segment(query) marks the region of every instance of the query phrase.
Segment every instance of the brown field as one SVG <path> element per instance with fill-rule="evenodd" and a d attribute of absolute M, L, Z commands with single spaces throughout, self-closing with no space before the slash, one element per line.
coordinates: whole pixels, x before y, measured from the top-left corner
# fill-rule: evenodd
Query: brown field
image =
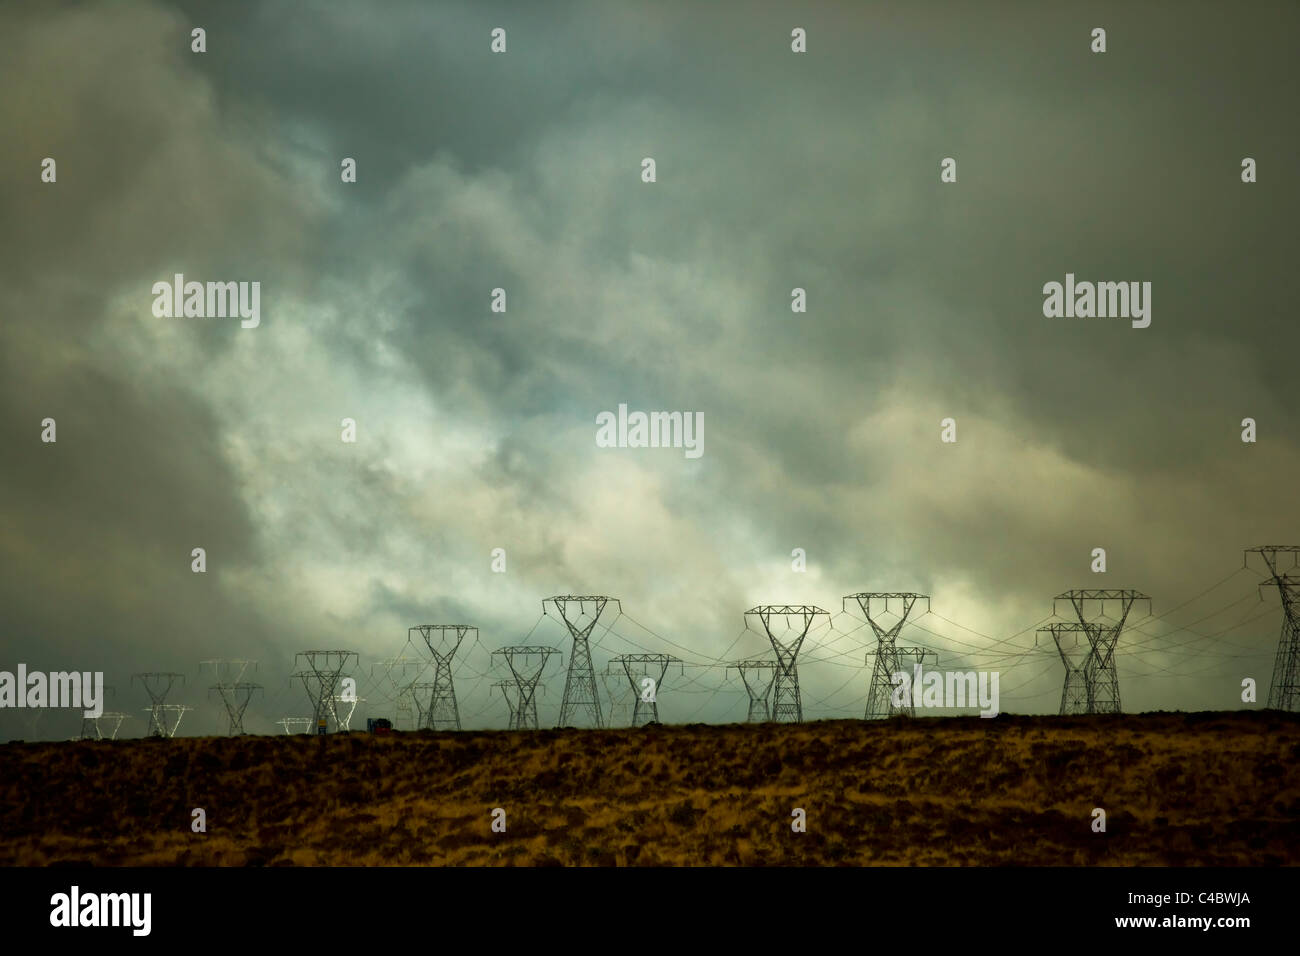
<path fill-rule="evenodd" d="M 1300 861 L 1300 716 L 1271 712 L 1023 717 L 818 722 L 802 724 L 655 726 L 638 730 L 428 733 L 371 736 L 201 738 L 0 745 L 0 864 L 189 865 L 1106 865 L 1293 865 Z M 206 809 L 208 832 L 191 832 L 191 808 Z M 791 832 L 791 810 L 806 809 L 807 833 Z M 507 832 L 491 832 L 491 810 L 505 808 Z M 1106 809 L 1107 832 L 1091 831 L 1093 807 Z"/>

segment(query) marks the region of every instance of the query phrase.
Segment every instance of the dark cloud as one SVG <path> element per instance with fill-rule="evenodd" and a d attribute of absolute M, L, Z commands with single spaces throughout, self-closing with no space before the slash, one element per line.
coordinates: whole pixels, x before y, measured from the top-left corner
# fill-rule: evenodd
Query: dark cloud
<path fill-rule="evenodd" d="M 1231 572 L 1242 549 L 1296 530 L 1289 484 L 1300 436 L 1286 406 L 1297 185 L 1286 169 L 1296 150 L 1295 5 L 1256 5 L 1237 16 L 1207 4 L 1090 7 L 1086 14 L 1007 4 L 997 16 L 949 6 L 884 5 L 869 15 L 851 5 L 503 4 L 306 5 L 270 4 L 11 8 L 0 23 L 12 41 L 0 117 L 20 146 L 0 156 L 0 219 L 24 225 L 0 238 L 3 365 L 3 491 L 20 506 L 0 530 L 7 562 L 24 570 L 3 592 L 15 654 L 106 654 L 121 671 L 173 656 L 182 664 L 243 644 L 280 667 L 307 646 L 352 646 L 376 658 L 398 652 L 411 625 L 452 618 L 479 625 L 483 643 L 465 661 L 467 713 L 489 708 L 486 651 L 526 634 L 547 595 L 568 589 L 618 594 L 628 614 L 600 643 L 602 655 L 647 644 L 709 660 L 759 652 L 763 638 L 739 632 L 751 604 L 801 600 L 839 611 L 840 595 L 862 589 L 929 590 L 941 615 L 910 634 L 973 666 L 1016 663 L 1003 677 L 1021 709 L 1053 710 L 1060 668 L 1020 630 L 1050 612 L 1053 593 L 1098 582 L 1088 569 L 1092 547 L 1108 549 L 1107 585 L 1142 587 L 1163 613 Z M 1267 683 L 1277 616 L 1210 638 L 1159 635 L 1173 623 L 1212 633 L 1238 622 L 1252 579 L 1244 574 L 1135 636 L 1124 702 L 1132 708 L 1232 706 L 1243 667 Z M 173 273 L 263 281 L 263 328 L 159 323 L 148 314 L 150 283 Z M 705 456 L 596 449 L 594 416 L 618 406 L 703 411 Z M 1041 286 L 1069 272 L 1081 279 L 1152 281 L 1152 324 L 1043 318 Z M 849 680 L 869 640 L 843 615 L 811 641 L 805 698 L 821 716 L 859 711 L 867 679 Z M 698 669 L 683 687 L 683 708 L 707 720 L 738 716 L 736 686 L 713 698 L 722 671 Z M 185 555 L 201 539 L 218 568 L 198 585 Z M 280 717 L 294 704 L 278 684 L 259 717 Z M 59 157 L 58 186 L 37 181 L 42 156 Z M 59 418 L 58 446 L 36 441 L 45 414 Z M 492 27 L 508 28 L 509 54 L 487 52 Z M 357 185 L 337 182 L 341 157 L 358 158 Z M 810 53 L 789 53 L 791 27 L 808 28 Z M 1238 181 L 1242 156 L 1260 161 L 1258 185 Z M 190 27 L 208 29 L 208 54 L 189 53 Z M 1087 51 L 1092 26 L 1108 28 L 1108 53 Z M 958 420 L 958 444 L 939 443 L 939 419 Z M 1260 444 L 1239 442 L 1245 416 L 1260 421 Z M 809 313 L 789 312 L 792 287 L 808 289 Z M 944 156 L 958 159 L 958 184 L 938 182 Z M 358 420 L 358 444 L 337 441 L 342 418 Z M 508 574 L 490 572 L 491 548 L 508 550 Z M 639 182 L 642 157 L 657 159 L 659 182 Z M 496 286 L 509 294 L 507 315 L 487 309 Z M 807 549 L 809 572 L 790 571 L 791 549 Z"/>

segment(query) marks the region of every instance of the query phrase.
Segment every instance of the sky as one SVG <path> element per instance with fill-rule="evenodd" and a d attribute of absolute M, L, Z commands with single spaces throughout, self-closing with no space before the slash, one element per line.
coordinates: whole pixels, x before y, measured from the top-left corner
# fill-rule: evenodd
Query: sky
<path fill-rule="evenodd" d="M 1003 711 L 1056 713 L 1065 669 L 1044 627 L 1056 595 L 1073 588 L 1134 588 L 1145 594 L 1115 652 L 1126 711 L 1263 706 L 1283 615 L 1246 548 L 1300 543 L 1295 487 L 1300 433 L 1287 398 L 1295 349 L 1296 79 L 1296 4 L 1098 3 L 1070 10 L 1027 3 L 299 3 L 10 3 L 0 9 L 0 224 L 0 669 L 103 671 L 127 737 L 148 728 L 140 672 L 185 673 L 169 701 L 189 706 L 180 734 L 226 731 L 208 659 L 257 660 L 245 730 L 282 733 L 275 721 L 310 713 L 298 652 L 347 648 L 361 697 L 351 726 L 395 711 L 383 659 L 429 653 L 408 629 L 421 623 L 477 626 L 452 660 L 463 725 L 505 727 L 500 647 L 522 642 L 557 647 L 537 703 L 543 727 L 557 720 L 572 640 L 545 597 L 569 593 L 617 597 L 591 634 L 597 672 L 625 653 L 679 656 L 658 695 L 662 721 L 743 721 L 748 698 L 729 662 L 773 653 L 750 607 L 782 603 L 822 608 L 800 653 L 805 718 L 862 717 L 875 644 L 851 593 L 926 594 L 898 638 L 935 651 L 941 669 L 999 671 Z M 1151 321 L 1045 317 L 1043 285 L 1077 280 L 1151 282 Z M 597 416 L 620 406 L 702 416 L 702 455 L 675 448 L 597 447 Z M 154 282 L 259 281 L 261 322 L 154 315 Z M 0 739 L 67 738 L 81 732 L 76 712 L 0 711 Z M 1245 677 L 1258 681 L 1260 704 L 1241 702 Z M 193 28 L 206 30 L 206 53 L 191 50 Z"/>

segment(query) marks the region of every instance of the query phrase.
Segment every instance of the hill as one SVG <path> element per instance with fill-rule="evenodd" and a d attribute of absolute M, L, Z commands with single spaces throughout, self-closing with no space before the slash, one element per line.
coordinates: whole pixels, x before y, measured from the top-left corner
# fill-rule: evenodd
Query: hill
<path fill-rule="evenodd" d="M 1007 865 L 1296 865 L 1300 860 L 1295 828 L 1300 812 L 1300 716 L 1271 711 L 1066 717 L 934 718 L 870 723 L 853 720 L 791 724 L 655 726 L 637 729 L 211 738 L 0 745 L 0 864 L 189 865 L 545 865 Z M 205 810 L 207 833 L 191 831 L 193 808 Z M 805 810 L 807 832 L 792 832 L 793 809 Z M 493 808 L 505 810 L 505 833 L 491 831 Z M 1106 832 L 1091 829 L 1096 807 L 1106 810 Z"/>

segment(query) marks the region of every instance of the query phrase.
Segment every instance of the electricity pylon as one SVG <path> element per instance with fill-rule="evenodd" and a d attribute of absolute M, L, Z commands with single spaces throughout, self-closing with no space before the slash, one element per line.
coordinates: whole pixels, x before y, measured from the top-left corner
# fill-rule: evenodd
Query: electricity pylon
<path fill-rule="evenodd" d="M 624 654 L 611 659 L 609 667 L 620 664 L 634 693 L 634 702 L 631 726 L 640 726 L 642 722 L 659 722 L 657 697 L 668 668 L 674 664 L 680 665 L 684 677 L 684 666 L 682 660 L 668 654 Z M 653 683 L 648 687 L 643 683 L 647 679 Z M 657 669 L 659 676 L 652 676 Z"/>
<path fill-rule="evenodd" d="M 313 706 L 313 717 L 316 727 L 327 726 L 332 718 L 337 728 L 337 716 L 333 709 L 343 670 L 350 658 L 355 658 L 359 664 L 359 657 L 356 652 L 345 650 L 314 650 L 298 653 L 295 657 L 295 665 L 300 657 L 306 660 L 309 670 L 299 672 L 292 676 L 301 677 Z"/>
<path fill-rule="evenodd" d="M 334 716 L 337 728 L 346 732 L 350 731 L 350 722 L 358 703 L 366 702 L 366 698 L 361 698 L 354 696 L 335 696 L 331 702 L 331 711 Z M 340 709 L 339 704 L 349 704 L 345 713 Z"/>
<path fill-rule="evenodd" d="M 1278 573 L 1278 554 L 1291 553 L 1294 570 L 1299 559 L 1300 546 L 1264 546 L 1246 551 L 1248 563 L 1250 553 L 1260 554 L 1268 568 L 1270 576 L 1268 581 L 1279 589 L 1283 612 L 1283 623 L 1267 701 L 1267 708 L 1288 711 L 1300 710 L 1300 575 Z"/>
<path fill-rule="evenodd" d="M 512 730 L 516 729 L 516 708 L 514 700 L 510 697 L 510 691 L 514 688 L 517 692 L 517 686 L 514 681 L 504 680 L 500 680 L 490 685 L 490 689 L 500 689 L 503 697 L 507 704 L 509 712 L 509 719 L 508 728 Z"/>
<path fill-rule="evenodd" d="M 226 708 L 229 719 L 228 736 L 236 736 L 244 733 L 243 716 L 254 693 L 264 688 L 259 684 L 242 681 L 243 674 L 250 665 L 256 670 L 258 662 L 243 660 L 209 660 L 200 662 L 200 668 L 211 665 L 217 677 L 217 683 L 210 688 L 209 692 L 217 692 Z"/>
<path fill-rule="evenodd" d="M 411 685 L 413 701 L 417 710 L 417 718 L 416 725 L 417 729 L 428 729 L 428 722 L 431 711 L 424 705 L 423 700 L 432 700 L 432 691 L 437 685 L 433 682 L 418 682 Z M 422 692 L 428 692 L 427 696 L 422 697 Z"/>
<path fill-rule="evenodd" d="M 1131 589 L 1074 589 L 1058 595 L 1054 601 L 1054 614 L 1057 601 L 1069 600 L 1081 623 L 1093 625 L 1084 630 L 1091 647 L 1090 652 L 1084 663 L 1084 673 L 1087 696 L 1087 713 L 1121 713 L 1121 703 L 1115 657 L 1116 646 L 1133 604 L 1140 601 L 1147 602 L 1150 614 L 1150 598 L 1138 591 Z M 1098 605 L 1095 614 L 1104 619 L 1107 602 L 1119 602 L 1121 615 L 1114 622 L 1088 621 L 1086 611 L 1089 605 Z"/>
<path fill-rule="evenodd" d="M 621 617 L 621 603 L 616 599 L 603 596 L 559 595 L 543 600 L 544 614 L 548 603 L 554 606 L 573 638 L 573 643 L 559 719 L 559 727 L 570 726 L 575 714 L 584 712 L 594 727 L 599 728 L 603 726 L 599 694 L 590 652 L 589 637 L 608 603 L 616 604 Z M 573 605 L 577 605 L 577 616 L 571 621 L 569 613 Z M 581 623 L 584 617 L 591 618 L 585 625 Z M 588 605 L 595 609 L 589 614 Z"/>
<path fill-rule="evenodd" d="M 116 740 L 117 735 L 124 721 L 130 718 L 128 714 L 121 712 L 105 712 L 96 720 L 95 731 L 98 739 Z M 110 728 L 106 735 L 101 722 L 107 723 Z"/>
<path fill-rule="evenodd" d="M 535 696 L 538 684 L 549 657 L 561 653 L 558 649 L 544 646 L 517 645 L 501 648 L 493 652 L 491 657 L 503 656 L 509 668 L 517 691 L 515 704 L 511 707 L 511 720 L 510 729 L 538 729 L 539 725 Z"/>
<path fill-rule="evenodd" d="M 608 721 L 611 726 L 619 725 L 623 722 L 631 719 L 631 707 L 621 700 L 627 690 L 627 686 L 621 675 L 601 671 L 598 675 L 606 693 L 608 708 Z"/>
<path fill-rule="evenodd" d="M 901 714 L 914 715 L 910 700 L 907 706 L 895 706 L 893 702 L 895 685 L 893 679 L 900 669 L 897 638 L 917 600 L 926 601 L 926 612 L 929 613 L 929 596 L 910 592 L 861 592 L 843 598 L 842 609 L 846 611 L 848 600 L 855 600 L 865 619 L 871 626 L 878 640 L 864 719 L 879 719 Z M 885 605 L 875 613 L 890 614 L 891 602 L 901 603 L 902 609 L 897 621 L 887 629 L 875 620 L 872 609 L 873 603 Z"/>
<path fill-rule="evenodd" d="M 798 653 L 816 616 L 825 615 L 829 618 L 829 612 L 814 606 L 773 605 L 755 607 L 745 613 L 744 617 L 757 616 L 775 652 L 777 665 L 774 683 L 773 720 L 802 722 L 802 709 L 796 663 Z M 790 616 L 802 620 L 802 627 L 796 638 L 777 637 L 771 630 L 771 619 L 778 616 L 784 619 L 787 632 L 795 629 L 789 626 Z"/>
<path fill-rule="evenodd" d="M 151 731 L 149 735 L 166 738 L 173 738 L 185 713 L 193 708 L 187 705 L 171 704 L 163 704 L 154 705 L 143 709 L 150 713 L 150 721 Z M 160 732 L 154 733 L 151 729 L 156 725 Z"/>
<path fill-rule="evenodd" d="M 778 667 L 776 661 L 769 659 L 751 659 L 738 661 L 728 666 L 727 670 L 737 670 L 747 691 L 749 702 L 746 722 L 766 722 L 771 719 L 769 701 Z M 761 675 L 763 671 L 771 671 L 770 675 L 765 678 Z"/>
<path fill-rule="evenodd" d="M 163 718 L 166 698 L 178 677 L 184 684 L 185 680 L 184 674 L 171 672 L 148 672 L 132 674 L 131 683 L 137 679 L 141 681 L 151 701 L 149 727 L 146 735 L 153 737 L 172 737 L 174 732 L 167 732 L 167 722 Z"/>
<path fill-rule="evenodd" d="M 313 717 L 286 717 L 281 720 L 276 722 L 283 726 L 287 735 L 298 734 L 308 734 L 313 721 Z"/>
<path fill-rule="evenodd" d="M 913 678 L 910 691 L 902 705 L 895 706 L 893 702 L 897 689 L 902 684 L 894 685 L 894 679 L 902 669 L 902 658 L 914 658 L 922 667 L 928 657 L 936 666 L 938 662 L 937 652 L 922 647 L 912 646 L 894 646 L 899 662 L 899 670 L 891 674 L 891 682 L 890 703 L 894 713 L 915 718 L 915 707 L 921 693 L 920 683 Z M 876 656 L 875 652 L 868 652 L 864 658 L 864 663 L 869 662 L 872 657 Z M 914 666 L 913 675 L 918 675 Z"/>
<path fill-rule="evenodd" d="M 115 739 L 116 733 L 126 715 L 121 713 L 111 714 L 102 711 L 99 717 L 83 717 L 80 733 L 74 740 L 103 740 L 104 736 L 98 721 L 115 716 L 116 720 L 110 739 Z M 103 688 L 104 693 L 115 693 L 115 688 L 106 684 Z"/>
<path fill-rule="evenodd" d="M 1065 676 L 1059 714 L 1064 715 L 1084 714 L 1089 712 L 1088 707 L 1089 698 L 1086 675 L 1086 664 L 1091 655 L 1093 641 L 1087 636 L 1089 629 L 1098 626 L 1081 623 L 1054 623 L 1038 630 L 1038 634 L 1051 636 L 1065 666 Z M 1082 645 L 1079 640 L 1080 633 L 1086 637 Z"/>
<path fill-rule="evenodd" d="M 478 628 L 466 625 L 420 625 L 409 629 L 408 633 L 419 631 L 435 662 L 435 674 L 427 716 L 420 724 L 423 729 L 461 730 L 461 726 L 455 694 L 452 673 L 452 659 L 465 637 L 472 631 L 477 641 Z"/>
<path fill-rule="evenodd" d="M 395 693 L 388 700 L 395 703 L 394 728 L 402 730 L 415 730 L 415 708 L 413 698 L 413 686 L 428 665 L 429 661 L 400 655 L 377 663 L 385 669 L 385 680 Z M 372 664 L 372 677 L 375 670 Z M 413 668 L 414 675 L 410 676 Z"/>

